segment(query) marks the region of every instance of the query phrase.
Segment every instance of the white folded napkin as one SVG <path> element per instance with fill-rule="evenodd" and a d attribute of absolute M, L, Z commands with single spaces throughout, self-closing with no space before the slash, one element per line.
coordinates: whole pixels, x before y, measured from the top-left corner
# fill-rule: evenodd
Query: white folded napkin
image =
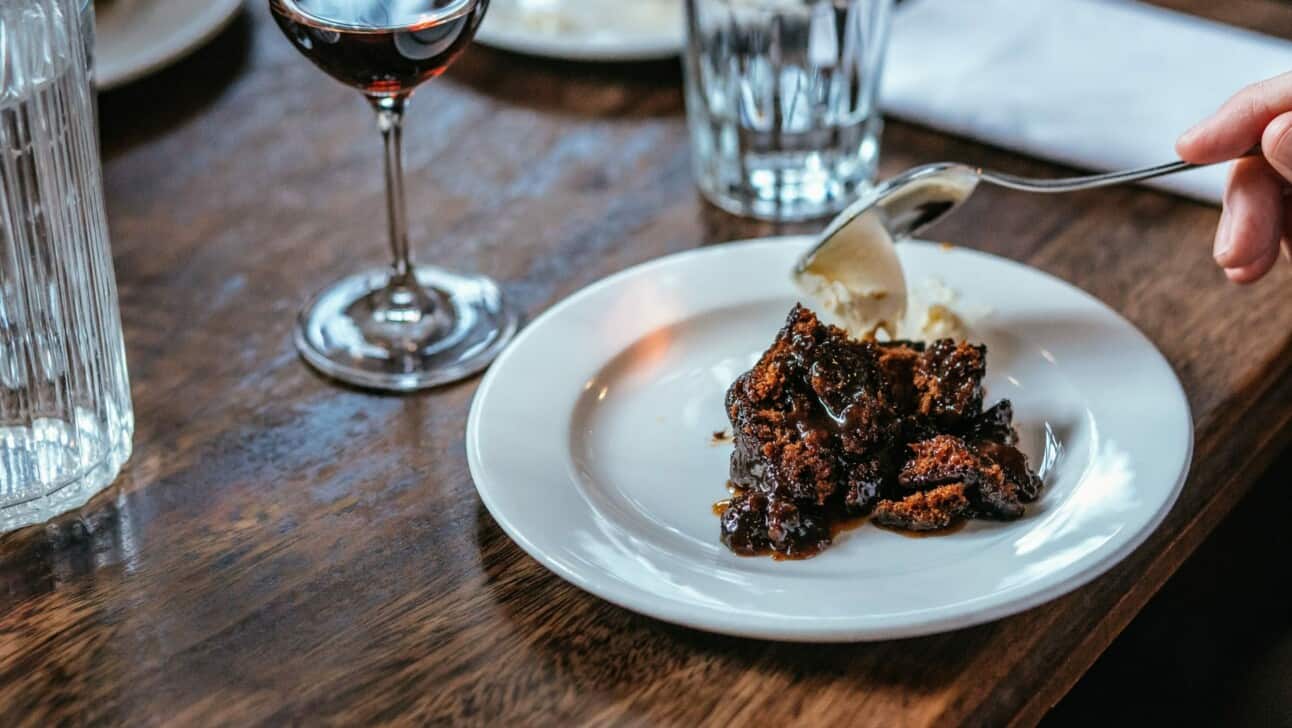
<path fill-rule="evenodd" d="M 1173 140 L 1245 84 L 1292 69 L 1292 42 L 1126 0 L 910 0 L 897 11 L 883 85 L 883 107 L 891 115 L 1010 149 L 1098 172 L 1155 164 L 1174 159 Z M 1204 201 L 1220 201 L 1226 170 L 1219 166 L 1163 178 L 1147 183 Z"/>

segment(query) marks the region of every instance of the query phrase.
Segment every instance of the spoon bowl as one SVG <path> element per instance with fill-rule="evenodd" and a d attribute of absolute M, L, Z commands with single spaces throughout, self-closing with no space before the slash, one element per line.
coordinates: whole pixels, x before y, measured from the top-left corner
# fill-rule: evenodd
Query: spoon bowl
<path fill-rule="evenodd" d="M 980 179 L 979 170 L 959 163 L 943 162 L 916 167 L 882 182 L 847 208 L 828 225 L 817 243 L 800 258 L 795 268 L 795 276 L 801 275 L 810 268 L 822 248 L 844 239 L 837 234 L 859 222 L 865 216 L 873 216 L 893 240 L 911 237 L 954 210 L 972 194 Z"/>

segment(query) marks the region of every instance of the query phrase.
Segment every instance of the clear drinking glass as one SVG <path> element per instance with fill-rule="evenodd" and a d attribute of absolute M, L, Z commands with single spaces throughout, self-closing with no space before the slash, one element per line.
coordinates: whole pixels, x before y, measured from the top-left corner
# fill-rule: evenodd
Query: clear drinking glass
<path fill-rule="evenodd" d="M 88 66 L 89 13 L 86 0 L 1 0 L 0 9 L 0 333 L 0 531 L 35 523 L 80 506 L 114 479 L 131 451 L 134 424 L 104 206 L 93 97 Z"/>
<path fill-rule="evenodd" d="M 870 184 L 876 171 L 882 122 L 877 100 L 894 0 L 687 0 L 688 41 L 685 60 L 686 101 L 694 171 L 700 189 L 710 201 L 729 212 L 775 221 L 800 220 L 837 213 Z"/>
<path fill-rule="evenodd" d="M 300 315 L 295 338 L 299 351 L 310 364 L 338 380 L 365 387 L 401 392 L 458 380 L 484 368 L 515 333 L 519 319 L 492 280 L 413 263 L 407 229 L 401 158 L 401 133 L 405 108 L 416 87 L 442 74 L 471 41 L 488 6 L 488 0 L 269 0 L 269 7 L 284 34 L 302 54 L 335 79 L 360 90 L 374 109 L 385 146 L 388 236 L 394 260 L 390 268 L 372 269 L 345 278 L 319 293 Z"/>

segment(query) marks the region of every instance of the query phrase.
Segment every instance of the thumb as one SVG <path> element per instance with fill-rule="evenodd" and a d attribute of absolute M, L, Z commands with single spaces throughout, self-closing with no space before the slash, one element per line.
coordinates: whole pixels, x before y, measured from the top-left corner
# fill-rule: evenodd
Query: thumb
<path fill-rule="evenodd" d="M 1261 143 L 1262 152 L 1268 162 L 1286 182 L 1292 183 L 1292 112 L 1286 112 L 1274 118 L 1262 132 Z"/>

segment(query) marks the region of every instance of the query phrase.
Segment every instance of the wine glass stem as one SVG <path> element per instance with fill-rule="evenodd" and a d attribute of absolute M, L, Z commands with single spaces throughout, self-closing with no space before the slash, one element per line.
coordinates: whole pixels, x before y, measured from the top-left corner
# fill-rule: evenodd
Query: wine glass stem
<path fill-rule="evenodd" d="M 394 276 L 391 282 L 393 286 L 412 286 L 414 281 L 407 227 L 406 204 L 403 182 L 402 155 L 402 122 L 407 99 L 401 96 L 371 98 L 376 113 L 384 144 L 384 160 L 388 214 L 388 230 L 393 259 Z"/>

